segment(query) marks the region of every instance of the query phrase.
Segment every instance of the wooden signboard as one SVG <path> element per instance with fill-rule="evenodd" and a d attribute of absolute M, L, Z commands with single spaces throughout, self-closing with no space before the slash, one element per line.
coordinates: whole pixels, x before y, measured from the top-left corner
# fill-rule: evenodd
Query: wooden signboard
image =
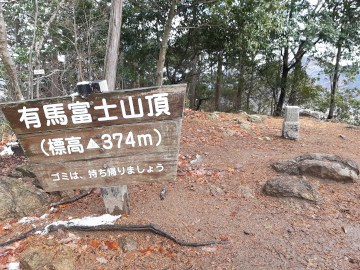
<path fill-rule="evenodd" d="M 69 189 L 116 186 L 156 181 L 174 181 L 176 176 L 179 146 L 186 88 L 186 85 L 167 86 L 137 89 L 122 91 L 118 91 L 88 95 L 86 100 L 79 96 L 73 97 L 65 97 L 1 104 L 2 111 L 16 134 L 44 190 L 49 191 L 57 191 Z"/>

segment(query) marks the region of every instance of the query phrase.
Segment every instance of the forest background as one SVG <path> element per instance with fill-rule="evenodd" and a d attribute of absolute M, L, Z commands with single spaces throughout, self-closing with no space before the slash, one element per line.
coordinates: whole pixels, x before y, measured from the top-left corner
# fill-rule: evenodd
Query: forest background
<path fill-rule="evenodd" d="M 0 86 L 3 101 L 62 96 L 76 92 L 76 84 L 81 81 L 108 80 L 110 90 L 117 90 L 167 84 L 187 83 L 187 107 L 196 110 L 235 112 L 242 110 L 251 113 L 281 116 L 284 105 L 294 105 L 323 112 L 328 119 L 335 119 L 360 125 L 360 109 L 359 88 L 353 86 L 359 72 L 360 50 L 360 2 L 356 0 L 161 0 L 154 1 L 140 0 L 20 0 L 3 2 L 0 11 Z M 325 78 L 328 82 L 329 87 L 324 87 L 318 83 Z M 34 70 L 44 69 L 44 75 L 34 75 Z M 319 72 L 309 75 L 314 65 Z"/>

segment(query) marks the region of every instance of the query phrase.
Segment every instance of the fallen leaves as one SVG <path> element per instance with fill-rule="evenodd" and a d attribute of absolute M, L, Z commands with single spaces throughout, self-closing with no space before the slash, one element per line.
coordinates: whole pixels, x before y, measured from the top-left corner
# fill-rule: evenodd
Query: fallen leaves
<path fill-rule="evenodd" d="M 113 241 L 105 241 L 105 245 L 110 249 L 113 250 L 117 250 L 119 247 L 118 243 Z"/>
<path fill-rule="evenodd" d="M 101 242 L 94 240 L 91 241 L 91 246 L 96 248 L 100 246 L 101 244 Z"/>

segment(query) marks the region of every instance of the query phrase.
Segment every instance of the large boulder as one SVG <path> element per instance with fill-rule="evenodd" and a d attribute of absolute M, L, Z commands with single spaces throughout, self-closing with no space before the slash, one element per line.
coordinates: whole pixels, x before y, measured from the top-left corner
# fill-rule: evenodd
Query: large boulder
<path fill-rule="evenodd" d="M 37 214 L 41 213 L 46 210 L 50 202 L 50 200 L 46 193 L 30 184 L 25 183 L 19 179 L 12 178 L 6 177 L 0 177 L 0 220 L 3 221 L 10 220 L 19 219 L 23 217 Z"/>
<path fill-rule="evenodd" d="M 301 178 L 295 178 L 287 176 L 276 178 L 267 180 L 263 188 L 265 194 L 277 197 L 293 197 L 313 202 L 318 202 L 320 197 L 317 190 L 312 183 L 305 179 Z"/>
<path fill-rule="evenodd" d="M 324 179 L 328 179 L 337 181 L 352 182 L 357 182 L 359 178 L 359 165 L 355 161 L 342 159 L 337 155 L 317 153 L 312 153 L 299 156 L 292 159 L 278 161 L 272 164 L 272 166 L 277 172 L 289 174 L 294 175 L 309 175 Z"/>

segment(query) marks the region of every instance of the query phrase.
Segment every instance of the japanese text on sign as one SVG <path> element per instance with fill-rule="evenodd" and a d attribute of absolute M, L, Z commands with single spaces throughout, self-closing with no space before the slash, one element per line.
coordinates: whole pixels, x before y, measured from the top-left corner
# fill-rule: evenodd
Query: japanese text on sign
<path fill-rule="evenodd" d="M 93 169 L 87 171 L 89 179 L 94 178 L 112 177 L 117 176 L 128 175 L 148 173 L 159 173 L 164 170 L 164 166 L 158 162 L 156 165 L 152 166 L 151 165 L 147 166 L 141 166 L 137 165 L 124 167 L 112 167 L 105 169 L 101 169 L 97 170 Z M 60 181 L 66 181 L 84 179 L 79 173 L 75 171 L 76 172 L 58 172 L 50 175 L 54 178 L 51 180 L 55 182 Z"/>
<path fill-rule="evenodd" d="M 134 134 L 131 130 L 125 137 L 123 133 L 104 134 L 98 137 L 103 141 L 100 144 L 94 141 L 94 139 L 90 138 L 87 144 L 86 149 L 99 149 L 101 144 L 103 149 L 111 150 L 114 146 L 114 141 L 117 148 L 120 149 L 123 141 L 124 141 L 124 144 L 134 147 L 152 146 L 155 142 L 153 141 L 154 137 L 151 133 L 141 134 Z M 84 153 L 85 148 L 83 142 L 88 140 L 79 136 L 72 136 L 67 138 L 60 138 L 42 139 L 40 147 L 42 151 L 46 156 L 65 155 L 75 153 Z M 155 146 L 160 146 L 162 139 L 161 133 L 157 129 L 153 129 L 158 138 Z"/>
<path fill-rule="evenodd" d="M 89 113 L 90 103 L 85 101 L 81 102 L 77 101 L 77 102 L 68 104 L 66 109 L 62 103 L 43 105 L 42 108 L 44 114 L 47 121 L 46 126 L 57 125 L 67 125 L 70 121 L 65 112 L 66 110 L 71 111 L 71 122 L 74 124 L 83 124 L 93 122 L 92 115 Z M 137 99 L 137 111 L 135 111 L 133 97 L 129 96 L 127 102 L 120 100 L 119 104 L 108 104 L 107 100 L 103 97 L 101 106 L 94 106 L 93 110 L 103 110 L 104 116 L 97 119 L 97 121 L 110 121 L 119 119 L 119 115 L 112 115 L 110 110 L 120 106 L 121 110 L 121 117 L 125 119 L 136 118 L 140 118 L 144 116 L 143 100 L 140 98 Z M 147 101 L 148 105 L 148 111 L 147 116 L 153 117 L 157 117 L 163 114 L 170 116 L 168 98 L 168 93 L 158 93 L 156 94 L 148 95 L 144 97 Z M 34 128 L 40 128 L 42 124 L 39 117 L 39 108 L 28 108 L 25 106 L 17 111 L 21 114 L 20 122 L 24 122 L 27 129 Z"/>

